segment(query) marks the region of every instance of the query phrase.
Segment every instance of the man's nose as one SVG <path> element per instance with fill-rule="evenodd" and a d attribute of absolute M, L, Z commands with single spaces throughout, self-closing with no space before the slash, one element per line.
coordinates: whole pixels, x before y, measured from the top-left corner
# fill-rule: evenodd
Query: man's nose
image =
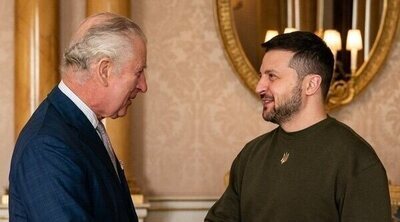
<path fill-rule="evenodd" d="M 146 92 L 148 87 L 147 88 L 147 84 L 146 80 L 145 75 L 140 75 L 138 82 L 137 88 L 143 93 L 145 93 Z"/>
<path fill-rule="evenodd" d="M 256 89 L 255 90 L 257 94 L 261 94 L 260 93 L 267 90 L 268 85 L 268 81 L 262 76 L 261 76 L 256 86 Z"/>

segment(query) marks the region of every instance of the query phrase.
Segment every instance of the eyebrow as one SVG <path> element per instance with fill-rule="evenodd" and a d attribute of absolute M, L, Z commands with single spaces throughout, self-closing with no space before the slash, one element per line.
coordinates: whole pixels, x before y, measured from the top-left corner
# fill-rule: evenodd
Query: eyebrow
<path fill-rule="evenodd" d="M 276 73 L 278 72 L 274 69 L 268 69 L 263 72 L 264 73 L 259 72 L 259 74 L 267 74 L 272 73 Z"/>

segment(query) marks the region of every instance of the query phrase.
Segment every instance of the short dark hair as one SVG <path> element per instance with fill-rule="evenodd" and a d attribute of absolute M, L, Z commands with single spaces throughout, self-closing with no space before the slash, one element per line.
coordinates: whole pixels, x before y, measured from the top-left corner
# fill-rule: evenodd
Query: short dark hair
<path fill-rule="evenodd" d="M 261 45 L 265 48 L 265 52 L 272 50 L 287 50 L 295 53 L 290 62 L 289 66 L 297 71 L 300 79 L 309 74 L 317 74 L 321 76 L 322 80 L 321 86 L 323 98 L 326 99 L 333 75 L 334 61 L 333 55 L 330 49 L 322 39 L 316 35 L 310 32 L 297 31 L 295 32 L 287 33 L 276 36 L 270 40 Z"/>

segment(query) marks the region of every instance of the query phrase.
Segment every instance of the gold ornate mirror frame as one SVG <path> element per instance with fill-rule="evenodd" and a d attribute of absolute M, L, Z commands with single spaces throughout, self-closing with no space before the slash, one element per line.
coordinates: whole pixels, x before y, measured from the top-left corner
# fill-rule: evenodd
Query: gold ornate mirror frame
<path fill-rule="evenodd" d="M 386 0 L 384 5 L 381 23 L 377 36 L 370 53 L 370 57 L 356 72 L 350 81 L 339 81 L 333 82 L 330 89 L 326 106 L 327 110 L 332 110 L 332 109 L 349 103 L 366 87 L 377 73 L 386 58 L 395 35 L 399 16 L 400 0 Z M 226 53 L 233 67 L 248 88 L 254 92 L 259 78 L 257 72 L 248 59 L 243 49 L 238 37 L 234 22 L 231 4 L 231 0 L 215 0 L 215 13 L 218 24 L 219 31 L 225 48 Z"/>

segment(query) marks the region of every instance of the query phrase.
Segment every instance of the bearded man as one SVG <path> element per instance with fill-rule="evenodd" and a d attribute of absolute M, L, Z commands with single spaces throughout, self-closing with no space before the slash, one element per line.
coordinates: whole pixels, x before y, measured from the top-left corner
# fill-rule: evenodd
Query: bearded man
<path fill-rule="evenodd" d="M 235 159 L 231 167 L 229 185 L 224 193 L 207 214 L 205 221 L 222 222 L 306 222 L 314 221 L 323 222 L 389 222 L 391 217 L 388 181 L 384 167 L 372 147 L 349 127 L 328 115 L 324 107 L 332 78 L 334 62 L 333 54 L 321 38 L 310 32 L 294 32 L 277 36 L 262 45 L 266 50 L 260 70 L 260 77 L 256 90 L 261 99 L 263 110 L 262 115 L 265 120 L 279 125 L 276 129 L 258 137 L 248 143 Z"/>

